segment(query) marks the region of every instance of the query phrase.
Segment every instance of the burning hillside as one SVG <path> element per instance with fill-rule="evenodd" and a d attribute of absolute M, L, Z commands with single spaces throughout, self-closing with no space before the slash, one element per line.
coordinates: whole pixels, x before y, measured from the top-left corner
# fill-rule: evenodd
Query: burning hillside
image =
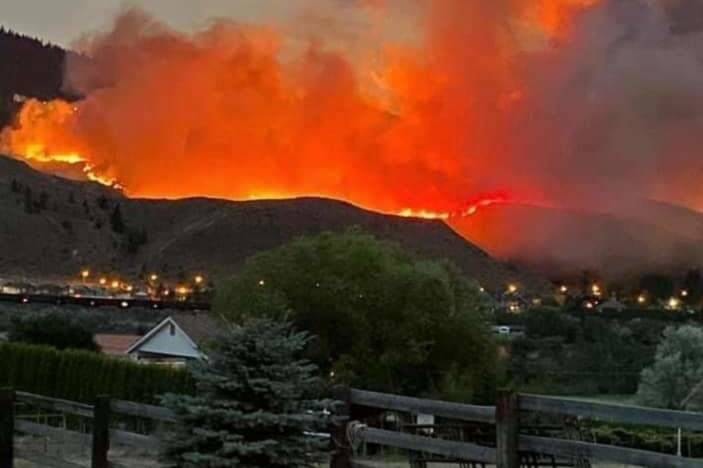
<path fill-rule="evenodd" d="M 86 97 L 78 103 L 27 101 L 13 126 L 1 132 L 0 149 L 43 169 L 121 186 L 129 196 L 148 198 L 206 196 L 240 200 L 318 195 L 339 199 L 382 212 L 443 219 L 472 214 L 491 205 L 514 203 L 616 212 L 630 200 L 655 199 L 698 208 L 701 201 L 697 175 L 703 165 L 695 150 L 703 100 L 701 36 L 695 27 L 677 28 L 677 18 L 687 18 L 688 0 L 440 0 L 349 2 L 323 14 L 309 6 L 290 22 L 253 25 L 221 20 L 194 34 L 180 33 L 134 9 L 119 16 L 110 31 L 84 39 L 76 48 L 91 59 L 67 63 L 66 89 Z"/>
<path fill-rule="evenodd" d="M 119 16 L 113 30 L 82 45 L 93 62 L 68 65 L 67 84 L 87 98 L 78 104 L 30 101 L 25 105 L 14 128 L 3 133 L 2 148 L 40 167 L 48 162 L 77 166 L 81 172 L 104 181 L 119 181 L 130 195 L 145 197 L 180 197 L 204 195 L 234 199 L 277 198 L 305 195 L 322 195 L 351 201 L 380 211 L 443 217 L 451 213 L 472 212 L 482 205 L 531 194 L 499 174 L 511 170 L 499 163 L 506 158 L 503 140 L 511 117 L 522 106 L 524 85 L 514 73 L 530 37 L 556 41 L 569 19 L 594 1 L 512 2 L 511 11 L 487 1 L 427 2 L 416 44 L 388 43 L 375 50 L 352 51 L 333 37 L 290 36 L 269 26 L 246 26 L 224 21 L 192 36 L 178 33 L 134 10 Z M 526 29 L 521 38 L 510 38 L 517 27 Z M 391 22 L 395 19 L 375 17 L 375 21 Z"/>

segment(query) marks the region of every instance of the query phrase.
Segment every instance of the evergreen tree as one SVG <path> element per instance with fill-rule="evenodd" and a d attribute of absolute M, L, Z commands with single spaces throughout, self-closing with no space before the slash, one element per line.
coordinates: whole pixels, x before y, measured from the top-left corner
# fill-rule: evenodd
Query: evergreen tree
<path fill-rule="evenodd" d="M 24 209 L 25 213 L 29 214 L 33 214 L 35 212 L 34 207 L 33 197 L 31 188 L 27 187 L 26 186 L 24 193 Z"/>
<path fill-rule="evenodd" d="M 43 210 L 47 209 L 49 200 L 49 195 L 44 191 L 40 192 L 40 193 L 38 205 L 39 206 L 39 210 Z"/>
<path fill-rule="evenodd" d="M 197 387 L 196 396 L 168 395 L 163 398 L 163 404 L 173 409 L 181 420 L 166 449 L 165 456 L 170 466 L 179 468 L 222 467 L 261 468 L 281 468 L 314 467 L 320 460 L 325 442 L 308 433 L 322 430 L 324 421 L 321 413 L 322 401 L 311 398 L 321 381 L 315 376 L 317 367 L 299 357 L 309 340 L 308 334 L 294 332 L 288 323 L 267 319 L 250 320 L 244 327 L 228 327 L 224 334 L 213 343 L 208 360 L 192 367 Z"/>
<path fill-rule="evenodd" d="M 115 207 L 110 218 L 111 227 L 114 232 L 120 234 L 125 231 L 125 226 L 121 211 L 120 205 L 118 203 Z"/>

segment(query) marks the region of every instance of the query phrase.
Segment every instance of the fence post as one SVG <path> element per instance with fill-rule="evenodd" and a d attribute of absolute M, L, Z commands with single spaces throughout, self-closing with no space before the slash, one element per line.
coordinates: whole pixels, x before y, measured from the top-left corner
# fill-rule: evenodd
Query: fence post
<path fill-rule="evenodd" d="M 0 468 L 13 468 L 14 452 L 14 447 L 13 447 L 15 419 L 14 409 L 15 393 L 12 389 L 0 389 Z"/>
<path fill-rule="evenodd" d="M 333 451 L 330 462 L 330 468 L 352 468 L 352 449 L 347 436 L 347 427 L 351 419 L 351 407 L 350 388 L 338 386 L 332 389 L 332 396 L 336 403 L 332 416 L 332 421 L 330 429 L 332 448 Z"/>
<path fill-rule="evenodd" d="M 109 437 L 110 415 L 110 398 L 106 396 L 97 396 L 94 407 L 93 424 L 92 451 L 91 468 L 109 468 L 108 455 L 110 442 Z"/>
<path fill-rule="evenodd" d="M 519 404 L 518 395 L 511 391 L 502 390 L 498 392 L 496 407 L 496 432 L 497 454 L 497 468 L 520 468 L 519 443 Z"/>

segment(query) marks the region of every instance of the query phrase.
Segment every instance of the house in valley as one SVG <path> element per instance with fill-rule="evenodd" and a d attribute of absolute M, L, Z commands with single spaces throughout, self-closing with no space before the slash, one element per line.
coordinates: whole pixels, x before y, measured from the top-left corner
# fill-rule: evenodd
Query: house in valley
<path fill-rule="evenodd" d="M 217 332 L 217 326 L 208 314 L 187 312 L 171 315 L 165 318 L 143 336 L 136 341 L 127 349 L 126 354 L 132 359 L 139 362 L 175 365 L 183 365 L 192 360 L 203 359 L 205 355 L 202 349 L 202 344 L 213 338 Z"/>

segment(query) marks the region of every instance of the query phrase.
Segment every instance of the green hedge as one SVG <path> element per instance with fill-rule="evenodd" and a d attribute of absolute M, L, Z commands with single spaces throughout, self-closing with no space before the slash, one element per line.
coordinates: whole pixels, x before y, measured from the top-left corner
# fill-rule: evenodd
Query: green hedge
<path fill-rule="evenodd" d="M 155 403 L 158 395 L 169 392 L 176 393 L 192 393 L 194 386 L 192 379 L 187 371 L 163 366 L 138 364 L 127 360 L 118 359 L 90 352 L 73 350 L 61 351 L 48 347 L 15 343 L 0 344 L 0 386 L 47 396 L 91 403 L 97 395 L 108 395 L 117 399 L 148 403 Z"/>

